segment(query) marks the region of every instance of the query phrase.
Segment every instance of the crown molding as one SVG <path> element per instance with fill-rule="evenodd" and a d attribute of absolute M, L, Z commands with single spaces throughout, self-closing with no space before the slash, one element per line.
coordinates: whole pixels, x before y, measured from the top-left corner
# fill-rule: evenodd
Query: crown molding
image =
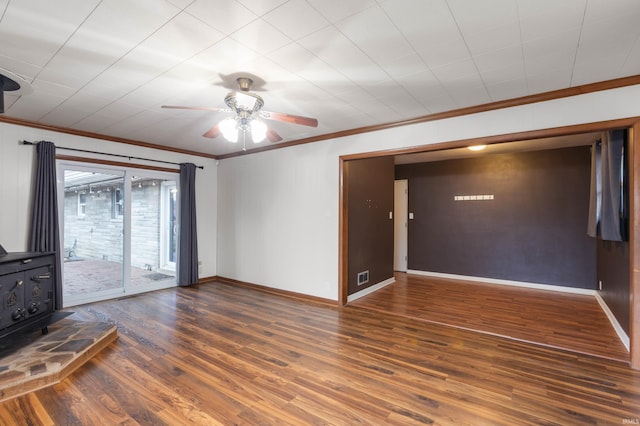
<path fill-rule="evenodd" d="M 147 142 L 112 136 L 53 125 L 39 123 L 31 121 L 0 115 L 0 122 L 56 132 L 90 138 L 103 140 L 137 146 L 167 151 L 196 156 L 214 159 L 218 159 L 218 156 L 211 154 L 195 151 L 187 150 L 179 148 L 155 144 Z"/>
<path fill-rule="evenodd" d="M 218 155 L 188 150 L 136 140 L 111 136 L 25 120 L 0 115 L 0 122 L 85 137 L 161 150 L 219 160 L 310 143 L 339 138 L 393 128 L 473 114 L 524 105 L 619 88 L 640 84 L 640 75 L 626 77 L 588 84 L 505 100 L 431 114 L 410 119 L 397 121 L 345 130 L 251 149 L 222 155 Z"/>
<path fill-rule="evenodd" d="M 621 78 L 562 89 L 505 100 L 426 115 L 410 119 L 352 129 L 291 141 L 276 144 L 218 156 L 218 159 L 223 159 L 293 146 L 325 140 L 338 138 L 398 127 L 468 115 L 524 105 L 558 99 L 640 84 L 640 75 Z"/>

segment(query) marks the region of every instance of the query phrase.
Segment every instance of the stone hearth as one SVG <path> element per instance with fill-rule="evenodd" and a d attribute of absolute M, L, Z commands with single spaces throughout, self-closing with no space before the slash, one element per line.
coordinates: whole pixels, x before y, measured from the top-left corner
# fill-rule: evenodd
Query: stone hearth
<path fill-rule="evenodd" d="M 58 383 L 94 356 L 117 338 L 117 326 L 108 323 L 75 321 L 67 318 L 48 326 L 49 333 L 44 335 L 39 331 L 11 336 L 12 342 L 0 349 L 0 402 Z"/>

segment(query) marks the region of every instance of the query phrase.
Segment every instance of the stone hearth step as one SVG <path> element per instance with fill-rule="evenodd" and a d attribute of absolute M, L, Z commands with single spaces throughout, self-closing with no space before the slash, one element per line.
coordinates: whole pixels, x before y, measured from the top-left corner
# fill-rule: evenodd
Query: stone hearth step
<path fill-rule="evenodd" d="M 8 345 L 0 350 L 0 402 L 46 387 L 57 384 L 107 346 L 117 338 L 117 329 L 115 325 L 109 323 L 76 321 L 67 318 L 50 325 L 48 334 L 42 335 L 39 331 L 10 337 L 14 340 Z"/>

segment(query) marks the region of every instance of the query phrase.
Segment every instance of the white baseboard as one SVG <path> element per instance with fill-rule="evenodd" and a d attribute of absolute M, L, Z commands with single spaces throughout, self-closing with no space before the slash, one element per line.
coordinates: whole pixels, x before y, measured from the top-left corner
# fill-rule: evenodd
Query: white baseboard
<path fill-rule="evenodd" d="M 542 290 L 546 290 L 569 293 L 587 295 L 595 295 L 597 291 L 588 289 L 567 287 L 545 284 L 533 283 L 517 281 L 489 278 L 461 275 L 426 271 L 412 270 L 408 270 L 407 273 L 411 274 L 441 278 L 479 282 L 486 283 L 512 286 L 529 288 Z"/>
<path fill-rule="evenodd" d="M 607 305 L 598 292 L 596 292 L 595 297 L 604 312 L 605 313 L 621 341 L 628 351 L 630 350 L 630 339 L 613 314 Z"/>
<path fill-rule="evenodd" d="M 367 295 L 374 292 L 395 282 L 395 278 L 392 277 L 384 281 L 364 289 L 347 297 L 347 302 L 351 302 Z"/>

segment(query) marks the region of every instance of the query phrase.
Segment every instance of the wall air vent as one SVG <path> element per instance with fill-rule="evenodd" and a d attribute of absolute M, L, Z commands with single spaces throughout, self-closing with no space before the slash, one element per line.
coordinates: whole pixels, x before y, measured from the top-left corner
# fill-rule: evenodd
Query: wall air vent
<path fill-rule="evenodd" d="M 367 270 L 368 271 L 364 271 L 357 274 L 357 285 L 359 286 L 365 284 L 369 282 L 369 271 Z"/>

